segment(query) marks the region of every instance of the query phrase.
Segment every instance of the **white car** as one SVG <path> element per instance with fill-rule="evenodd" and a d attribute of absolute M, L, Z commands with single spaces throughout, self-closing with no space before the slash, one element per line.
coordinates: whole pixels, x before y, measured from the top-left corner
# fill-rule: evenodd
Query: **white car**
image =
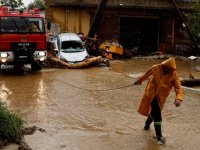
<path fill-rule="evenodd" d="M 88 56 L 89 56 L 87 51 L 84 46 L 82 41 L 78 35 L 74 33 L 61 33 L 51 39 L 51 43 L 55 44 L 54 45 L 54 49 L 57 57 L 61 60 L 65 61 L 69 63 L 75 63 L 84 61 Z"/>

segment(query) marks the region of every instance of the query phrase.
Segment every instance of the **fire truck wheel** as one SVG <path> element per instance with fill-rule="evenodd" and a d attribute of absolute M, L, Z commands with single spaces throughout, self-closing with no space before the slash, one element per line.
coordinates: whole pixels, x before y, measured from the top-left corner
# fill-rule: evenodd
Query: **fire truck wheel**
<path fill-rule="evenodd" d="M 32 72 L 33 71 L 39 71 L 43 68 L 42 67 L 38 62 L 33 62 L 31 65 Z"/>
<path fill-rule="evenodd" d="M 22 64 L 18 63 L 20 64 L 15 64 L 14 67 L 14 71 L 17 73 L 23 73 L 24 71 L 24 64 Z"/>

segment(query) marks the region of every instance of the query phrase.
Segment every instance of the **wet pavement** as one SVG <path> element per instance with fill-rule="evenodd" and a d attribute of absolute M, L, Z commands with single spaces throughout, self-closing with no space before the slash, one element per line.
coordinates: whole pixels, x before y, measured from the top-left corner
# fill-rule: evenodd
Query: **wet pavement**
<path fill-rule="evenodd" d="M 129 86 L 135 81 L 138 76 L 154 64 L 162 62 L 161 60 L 138 59 L 134 58 L 129 60 L 118 60 L 110 61 L 111 67 L 94 67 L 83 69 L 44 69 L 40 72 L 34 73 L 29 73 L 22 75 L 15 75 L 8 73 L 0 73 L 0 98 L 8 104 L 9 109 L 20 114 L 27 122 L 28 126 L 36 126 L 45 129 L 45 133 L 37 131 L 32 135 L 26 135 L 25 140 L 33 150 L 186 150 L 190 149 L 194 150 L 198 150 L 200 146 L 199 140 L 200 138 L 200 96 L 199 87 L 195 90 L 187 88 L 183 88 L 184 96 L 184 101 L 180 108 L 176 108 L 173 103 L 175 96 L 174 89 L 170 94 L 163 110 L 163 134 L 167 141 L 165 145 L 157 145 L 153 138 L 155 134 L 153 125 L 149 131 L 144 131 L 143 126 L 146 118 L 137 113 L 137 108 L 147 82 L 145 82 L 140 86 Z M 194 66 L 200 66 L 200 62 L 177 61 L 178 71 L 181 78 L 188 78 L 190 72 L 197 78 L 200 78 L 200 73 L 194 70 Z M 12 150 L 16 149 L 16 145 L 10 145 L 2 150 Z"/>

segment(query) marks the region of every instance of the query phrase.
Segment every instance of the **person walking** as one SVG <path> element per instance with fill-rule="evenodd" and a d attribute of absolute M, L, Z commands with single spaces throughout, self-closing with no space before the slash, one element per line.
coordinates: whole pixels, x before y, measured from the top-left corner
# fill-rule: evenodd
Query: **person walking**
<path fill-rule="evenodd" d="M 165 140 L 162 135 L 161 125 L 162 121 L 162 117 L 161 112 L 163 108 L 165 102 L 172 88 L 173 87 L 174 87 L 176 95 L 175 101 L 174 103 L 176 107 L 180 106 L 183 99 L 181 85 L 176 69 L 176 63 L 174 58 L 173 57 L 164 61 L 160 64 L 153 65 L 152 67 L 145 72 L 142 76 L 138 78 L 134 84 L 135 85 L 141 85 L 143 81 L 149 79 L 148 83 L 147 83 L 145 91 L 140 103 L 138 110 L 138 112 L 142 115 L 147 116 L 147 119 L 144 126 L 144 130 L 149 130 L 150 126 L 151 123 L 154 122 L 154 126 L 156 135 L 156 139 L 158 144 L 164 144 Z"/>

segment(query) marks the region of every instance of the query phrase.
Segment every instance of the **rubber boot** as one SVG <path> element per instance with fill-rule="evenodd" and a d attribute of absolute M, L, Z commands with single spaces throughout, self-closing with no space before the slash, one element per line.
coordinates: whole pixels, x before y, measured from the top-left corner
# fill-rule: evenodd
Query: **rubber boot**
<path fill-rule="evenodd" d="M 156 135 L 157 143 L 161 145 L 165 143 L 165 141 L 163 137 L 162 136 L 161 123 L 160 125 L 156 125 L 154 124 Z"/>
<path fill-rule="evenodd" d="M 144 130 L 149 130 L 150 128 L 150 124 L 151 124 L 153 120 L 149 115 L 145 123 Z"/>

